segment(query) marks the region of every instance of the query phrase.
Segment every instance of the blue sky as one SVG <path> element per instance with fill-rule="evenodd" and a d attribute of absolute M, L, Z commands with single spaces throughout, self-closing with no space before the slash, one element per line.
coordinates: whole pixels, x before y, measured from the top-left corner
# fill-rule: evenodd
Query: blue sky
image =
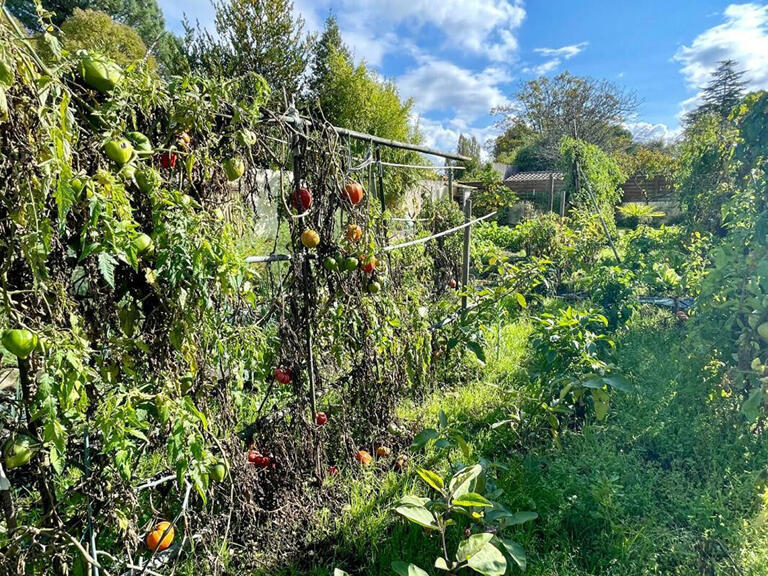
<path fill-rule="evenodd" d="M 308 31 L 318 31 L 331 10 L 337 15 L 344 38 L 358 59 L 364 59 L 382 75 L 395 81 L 404 97 L 413 97 L 417 119 L 428 144 L 443 149 L 454 149 L 459 132 L 476 135 L 483 142 L 499 132 L 490 108 L 514 103 L 514 93 L 523 82 L 543 74 L 554 75 L 564 70 L 612 81 L 637 95 L 641 103 L 636 117 L 627 126 L 640 138 L 674 136 L 679 128 L 679 114 L 696 103 L 697 92 L 719 60 L 733 57 L 745 71 L 750 88 L 768 88 L 768 3 L 732 3 L 709 0 L 680 0 L 651 2 L 547 0 L 294 0 L 295 11 L 304 17 Z M 182 15 L 209 26 L 214 16 L 209 0 L 159 0 L 170 28 L 180 32 Z"/>

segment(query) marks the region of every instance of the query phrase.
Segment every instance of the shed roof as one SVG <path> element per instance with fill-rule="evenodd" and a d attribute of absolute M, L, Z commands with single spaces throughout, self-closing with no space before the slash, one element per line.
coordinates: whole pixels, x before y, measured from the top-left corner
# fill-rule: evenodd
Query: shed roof
<path fill-rule="evenodd" d="M 548 181 L 551 173 L 555 180 L 563 180 L 564 176 L 563 172 L 533 171 L 531 172 L 519 172 L 511 175 L 504 180 L 506 183 L 524 182 L 539 181 Z"/>

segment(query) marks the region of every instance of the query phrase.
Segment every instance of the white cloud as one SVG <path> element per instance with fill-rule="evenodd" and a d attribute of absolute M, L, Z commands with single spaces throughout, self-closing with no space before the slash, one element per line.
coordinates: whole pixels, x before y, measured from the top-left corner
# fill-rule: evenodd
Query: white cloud
<path fill-rule="evenodd" d="M 336 11 L 344 30 L 357 30 L 378 36 L 392 32 L 397 28 L 407 29 L 414 33 L 423 32 L 425 28 L 433 27 L 440 31 L 444 47 L 463 48 L 496 61 L 508 60 L 518 49 L 515 33 L 521 25 L 526 14 L 521 0 L 447 0 L 437 3 L 432 0 L 392 0 L 385 2 L 378 0 L 341 0 Z"/>
<path fill-rule="evenodd" d="M 419 66 L 408 71 L 396 80 L 403 96 L 414 98 L 415 111 L 422 113 L 449 111 L 469 123 L 486 114 L 494 107 L 507 104 L 509 101 L 500 88 L 501 84 L 511 81 L 511 77 L 500 68 L 490 67 L 478 72 L 462 68 L 453 63 L 428 56 L 421 56 Z"/>
<path fill-rule="evenodd" d="M 670 129 L 668 126 L 662 123 L 654 124 L 640 121 L 638 122 L 624 124 L 625 128 L 631 132 L 634 140 L 641 142 L 648 142 L 661 140 L 665 142 L 670 142 L 679 136 L 681 132 L 681 128 Z"/>
<path fill-rule="evenodd" d="M 696 37 L 689 46 L 683 46 L 676 52 L 674 59 L 682 64 L 681 71 L 689 88 L 698 91 L 707 84 L 711 74 L 722 60 L 731 59 L 737 62 L 738 68 L 745 71 L 744 79 L 748 88 L 753 90 L 768 88 L 768 7 L 752 3 L 745 4 L 731 4 L 723 11 L 724 22 L 705 31 Z M 682 103 L 681 107 L 684 113 L 697 105 L 698 94 Z"/>
<path fill-rule="evenodd" d="M 532 73 L 538 76 L 543 76 L 555 70 L 559 67 L 563 60 L 568 60 L 579 54 L 588 46 L 588 42 L 583 42 L 564 46 L 558 48 L 535 48 L 533 52 L 549 58 L 541 64 L 531 67 L 525 68 L 523 72 Z"/>
<path fill-rule="evenodd" d="M 458 118 L 442 121 L 438 121 L 417 117 L 412 120 L 417 125 L 424 138 L 424 145 L 431 148 L 447 152 L 455 152 L 460 134 L 467 136 L 475 136 L 482 146 L 481 155 L 481 160 L 486 161 L 491 160 L 485 146 L 500 133 L 500 128 L 494 124 L 478 127 L 466 125 L 463 120 Z M 441 164 L 443 160 L 437 160 L 433 157 L 429 159 Z"/>
<path fill-rule="evenodd" d="M 536 53 L 542 54 L 543 56 L 557 58 L 563 58 L 567 60 L 581 53 L 585 49 L 589 42 L 582 42 L 580 43 L 571 45 L 567 45 L 559 48 L 537 48 L 533 50 Z"/>

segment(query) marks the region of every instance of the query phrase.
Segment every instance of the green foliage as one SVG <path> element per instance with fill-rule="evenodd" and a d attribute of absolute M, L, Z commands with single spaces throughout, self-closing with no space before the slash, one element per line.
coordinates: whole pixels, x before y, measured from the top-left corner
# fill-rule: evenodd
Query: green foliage
<path fill-rule="evenodd" d="M 496 137 L 494 141 L 492 153 L 495 161 L 511 164 L 517 164 L 523 171 L 529 168 L 523 168 L 518 158 L 519 151 L 531 143 L 535 140 L 536 133 L 523 122 L 515 118 L 502 134 Z"/>
<path fill-rule="evenodd" d="M 609 355 L 615 344 L 608 336 L 609 323 L 606 317 L 593 310 L 580 311 L 570 306 L 555 313 L 546 313 L 534 318 L 534 331 L 532 335 L 532 344 L 534 353 L 533 370 L 541 385 L 540 394 L 540 409 L 546 413 L 554 433 L 562 426 L 558 415 L 574 415 L 577 420 L 584 418 L 589 399 L 597 420 L 604 420 L 608 414 L 612 389 L 629 390 L 626 379 L 616 373 L 616 367 L 610 362 Z"/>
<path fill-rule="evenodd" d="M 428 530 L 438 532 L 442 542 L 442 553 L 434 562 L 434 567 L 451 575 L 466 569 L 488 576 L 502 576 L 510 572 L 514 564 L 524 571 L 527 561 L 523 548 L 505 535 L 507 529 L 536 519 L 538 515 L 534 512 L 510 512 L 502 505 L 489 499 L 484 495 L 488 484 L 487 471 L 479 464 L 462 468 L 446 481 L 438 474 L 428 469 L 418 469 L 417 474 L 436 496 L 429 498 L 412 495 L 405 496 L 396 504 L 395 511 L 410 522 Z M 392 569 L 403 576 L 428 574 L 416 565 L 403 562 L 393 562 Z M 457 532 L 463 529 L 465 538 L 459 542 L 454 553 L 447 548 L 446 534 L 450 528 Z M 494 491 L 494 498 L 502 496 L 503 492 L 498 489 Z"/>
<path fill-rule="evenodd" d="M 610 214 L 611 220 L 613 208 L 621 199 L 621 190 L 620 185 L 626 180 L 626 176 L 618 165 L 616 161 L 598 147 L 585 141 L 566 137 L 560 142 L 561 161 L 565 174 L 565 186 L 569 194 L 570 201 L 578 207 L 593 208 L 592 203 L 587 191 L 587 181 L 590 187 L 598 207 L 603 211 L 604 215 Z M 580 170 L 576 170 L 577 163 Z"/>
<path fill-rule="evenodd" d="M 661 218 L 665 216 L 664 212 L 657 209 L 654 205 L 633 202 L 620 205 L 618 208 L 621 217 L 618 223 L 619 227 L 624 227 L 632 229 L 636 229 L 641 224 L 647 225 L 651 223 L 654 218 Z"/>
<path fill-rule="evenodd" d="M 589 269 L 576 272 L 573 284 L 576 290 L 584 291 L 592 302 L 601 308 L 608 321 L 611 328 L 615 329 L 627 321 L 631 316 L 635 308 L 634 297 L 634 273 L 620 266 L 599 265 Z"/>
<path fill-rule="evenodd" d="M 611 83 L 590 78 L 575 76 L 566 71 L 552 78 L 544 77 L 529 81 L 516 95 L 514 105 L 498 108 L 497 113 L 520 119 L 538 135 L 539 156 L 547 161 L 552 166 L 556 165 L 560 154 L 559 149 L 562 138 L 575 136 L 608 152 L 624 149 L 629 143 L 628 135 L 622 124 L 636 107 L 637 103 L 633 95 L 626 93 Z"/>

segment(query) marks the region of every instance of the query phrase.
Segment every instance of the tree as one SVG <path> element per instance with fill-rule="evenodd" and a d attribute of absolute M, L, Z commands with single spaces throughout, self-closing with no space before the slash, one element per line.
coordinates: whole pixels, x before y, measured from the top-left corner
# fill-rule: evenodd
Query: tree
<path fill-rule="evenodd" d="M 686 123 L 690 125 L 703 115 L 712 114 L 725 121 L 735 106 L 740 103 L 744 95 L 745 83 L 742 79 L 744 72 L 736 69 L 737 64 L 735 60 L 728 59 L 720 62 L 717 69 L 713 72 L 707 85 L 702 91 L 702 104 L 686 116 Z"/>
<path fill-rule="evenodd" d="M 505 131 L 494 139 L 492 147 L 492 153 L 495 160 L 497 161 L 511 164 L 515 162 L 515 157 L 518 151 L 524 147 L 532 143 L 535 139 L 536 133 L 518 118 L 514 118 L 506 128 Z"/>
<path fill-rule="evenodd" d="M 303 33 L 304 19 L 293 16 L 293 3 L 289 0 L 214 0 L 215 16 L 215 35 L 197 25 L 194 29 L 189 23 L 185 23 L 186 33 L 187 57 L 191 68 L 220 77 L 243 76 L 248 73 L 259 74 L 267 80 L 274 93 L 281 96 L 284 90 L 288 99 L 298 95 L 308 60 L 312 40 Z"/>
<path fill-rule="evenodd" d="M 462 162 L 455 162 L 454 165 L 460 165 L 466 168 L 460 173 L 460 177 L 464 179 L 470 179 L 478 175 L 481 167 L 481 146 L 475 136 L 467 136 L 460 134 L 458 140 L 456 151 L 457 155 L 467 156 L 471 160 Z"/>
<path fill-rule="evenodd" d="M 576 136 L 582 140 L 596 145 L 609 153 L 626 144 L 617 131 L 638 105 L 634 95 L 626 92 L 607 81 L 575 76 L 565 72 L 553 78 L 542 77 L 527 83 L 516 95 L 516 104 L 497 108 L 494 112 L 511 118 L 515 115 L 537 134 L 541 143 L 540 150 L 544 158 L 554 166 L 559 156 L 559 143 L 564 136 Z"/>
<path fill-rule="evenodd" d="M 62 24 L 63 40 L 64 47 L 71 51 L 82 49 L 95 50 L 107 56 L 124 66 L 145 57 L 147 53 L 146 46 L 135 30 L 129 26 L 115 22 L 107 13 L 95 11 L 75 9 L 73 16 Z"/>
<path fill-rule="evenodd" d="M 344 45 L 336 19 L 332 14 L 326 20 L 323 32 L 313 47 L 311 61 L 311 74 L 308 86 L 311 105 L 319 105 L 327 119 L 333 123 L 341 111 L 335 108 L 336 99 L 334 94 L 329 91 L 333 83 L 333 76 L 332 59 L 338 57 L 348 63 L 352 62 L 351 54 L 348 48 Z"/>
<path fill-rule="evenodd" d="M 50 17 L 53 24 L 61 27 L 79 11 L 98 11 L 106 13 L 117 22 L 135 28 L 145 47 L 149 47 L 164 70 L 171 71 L 176 70 L 181 66 L 180 60 L 183 56 L 179 39 L 165 29 L 165 18 L 156 0 L 42 0 L 41 4 L 43 8 L 51 13 Z M 7 6 L 29 30 L 38 31 L 40 26 L 34 0 L 9 0 Z M 76 28 L 77 19 L 74 24 L 67 26 L 68 33 L 84 37 Z M 103 38 L 103 43 L 110 43 L 109 39 Z"/>

